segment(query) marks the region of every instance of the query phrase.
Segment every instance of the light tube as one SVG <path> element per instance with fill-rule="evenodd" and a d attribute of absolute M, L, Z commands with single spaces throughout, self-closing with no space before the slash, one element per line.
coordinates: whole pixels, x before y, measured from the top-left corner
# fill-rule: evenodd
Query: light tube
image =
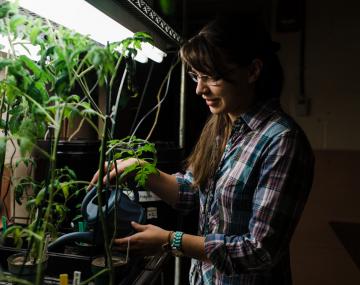
<path fill-rule="evenodd" d="M 25 43 L 24 42 L 22 47 L 22 45 L 16 45 L 12 48 L 14 48 L 15 55 L 26 55 L 33 60 L 36 61 L 40 60 L 40 57 L 38 53 L 40 49 L 40 48 L 31 44 Z M 0 35 L 0 43 L 3 47 L 2 46 L 1 51 L 5 52 L 7 54 L 12 54 L 11 48 L 8 39 L 2 35 Z M 23 47 L 24 45 L 26 49 Z"/>
<path fill-rule="evenodd" d="M 99 10 L 84 0 L 72 0 L 68 1 L 62 0 L 18 0 L 19 6 L 50 20 L 65 27 L 87 36 L 103 45 L 108 43 L 120 41 L 125 38 L 133 36 L 134 33 Z M 142 47 L 135 59 L 141 62 L 146 62 L 148 57 L 149 58 L 156 62 L 161 62 L 166 54 L 158 48 L 146 43 L 141 46 Z"/>

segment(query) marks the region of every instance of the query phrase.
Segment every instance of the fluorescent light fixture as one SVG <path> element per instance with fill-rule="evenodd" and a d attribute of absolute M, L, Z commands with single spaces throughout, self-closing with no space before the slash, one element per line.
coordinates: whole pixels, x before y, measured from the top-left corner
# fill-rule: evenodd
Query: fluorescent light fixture
<path fill-rule="evenodd" d="M 24 8 L 42 17 L 50 20 L 58 24 L 84 35 L 88 35 L 93 40 L 105 45 L 109 42 L 116 42 L 126 38 L 131 37 L 134 33 L 111 18 L 84 0 L 73 0 L 69 1 L 59 0 L 18 0 L 19 6 Z M 158 48 L 145 42 L 135 59 L 141 62 L 146 62 L 148 57 L 149 58 L 156 62 L 161 62 L 166 54 Z"/>
<path fill-rule="evenodd" d="M 31 44 L 25 44 L 23 43 L 22 45 L 18 44 L 13 47 L 16 56 L 17 55 L 26 55 L 33 60 L 37 61 L 40 60 L 40 56 L 38 54 L 40 48 Z M 0 35 L 0 44 L 4 47 L 0 50 L 7 54 L 11 54 L 13 53 L 10 46 L 9 41 L 7 38 L 2 35 Z"/>

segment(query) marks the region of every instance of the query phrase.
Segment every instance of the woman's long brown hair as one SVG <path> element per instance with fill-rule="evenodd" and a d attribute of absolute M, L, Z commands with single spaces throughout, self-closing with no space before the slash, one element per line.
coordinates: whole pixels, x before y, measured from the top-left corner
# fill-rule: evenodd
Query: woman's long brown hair
<path fill-rule="evenodd" d="M 231 131 L 231 122 L 229 117 L 225 114 L 220 114 L 218 115 L 211 115 L 203 129 L 199 139 L 192 152 L 186 161 L 186 166 L 191 169 L 194 176 L 193 186 L 204 186 L 210 177 L 214 175 L 220 161 L 225 148 L 226 143 Z"/>
<path fill-rule="evenodd" d="M 183 44 L 180 50 L 180 56 L 182 60 L 187 66 L 205 74 L 231 82 L 227 77 L 228 73 L 228 67 L 235 64 L 240 67 L 246 67 L 256 58 L 262 59 L 263 65 L 263 69 L 259 78 L 255 84 L 255 93 L 257 100 L 261 100 L 272 97 L 279 97 L 282 89 L 283 75 L 281 65 L 275 52 L 279 49 L 271 40 L 263 25 L 252 15 L 237 15 L 231 16 L 220 17 L 206 26 L 196 35 Z M 232 123 L 227 114 L 214 114 L 210 116 L 203 129 L 199 139 L 192 152 L 186 161 L 186 166 L 192 171 L 194 179 L 193 185 L 197 187 L 205 186 L 208 181 L 215 173 L 221 160 L 226 144 L 231 132 L 232 127 Z"/>

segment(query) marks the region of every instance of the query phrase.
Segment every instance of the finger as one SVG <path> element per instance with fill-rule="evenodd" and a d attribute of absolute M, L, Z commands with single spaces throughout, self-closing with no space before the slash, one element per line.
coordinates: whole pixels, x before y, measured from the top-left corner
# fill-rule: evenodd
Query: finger
<path fill-rule="evenodd" d="M 111 175 L 112 175 L 112 178 L 122 173 L 124 169 L 123 170 L 123 166 L 122 168 L 121 165 L 122 160 L 120 159 L 118 160 L 117 161 L 113 163 Z"/>
<path fill-rule="evenodd" d="M 88 191 L 92 189 L 90 188 L 93 188 L 97 183 L 99 175 L 99 171 L 97 171 L 94 175 L 91 181 L 90 182 L 88 187 L 87 188 Z"/>
<path fill-rule="evenodd" d="M 121 172 L 118 166 L 114 164 L 114 165 L 110 173 L 110 178 L 113 179 L 118 175 L 121 173 Z"/>
<path fill-rule="evenodd" d="M 148 227 L 147 225 L 143 225 L 135 222 L 133 221 L 132 220 L 131 224 L 134 229 L 139 232 L 145 231 Z"/>
<path fill-rule="evenodd" d="M 105 184 L 107 182 L 108 178 L 110 182 L 116 175 L 115 171 L 113 168 L 109 173 L 109 175 L 106 174 L 106 171 L 103 178 L 103 183 Z"/>
<path fill-rule="evenodd" d="M 128 237 L 116 239 L 114 240 L 114 244 L 116 244 L 118 246 L 124 248 L 122 247 L 127 247 L 131 240 L 131 236 Z"/>
<path fill-rule="evenodd" d="M 97 170 L 89 184 L 88 188 L 87 189 L 88 191 L 95 186 L 96 186 L 99 178 L 99 174 L 100 174 L 99 170 Z M 104 165 L 104 172 L 106 172 L 107 168 L 108 162 L 105 162 Z M 102 181 L 105 183 L 106 181 L 107 180 Z"/>
<path fill-rule="evenodd" d="M 120 164 L 124 161 L 121 159 L 119 159 L 115 161 L 117 162 L 110 162 L 111 164 L 109 174 L 109 178 L 110 182 L 112 180 L 119 175 L 124 171 L 124 166 Z M 105 174 L 104 176 L 103 181 L 104 185 L 107 181 L 107 178 Z M 107 168 L 105 168 L 105 172 L 107 172 Z M 108 163 L 105 164 L 108 165 Z"/>

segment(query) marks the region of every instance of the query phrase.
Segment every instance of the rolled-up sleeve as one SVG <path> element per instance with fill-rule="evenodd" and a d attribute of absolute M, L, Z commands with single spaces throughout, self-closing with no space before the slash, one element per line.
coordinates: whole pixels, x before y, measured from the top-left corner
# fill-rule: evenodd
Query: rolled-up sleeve
<path fill-rule="evenodd" d="M 198 189 L 193 186 L 192 184 L 193 180 L 193 176 L 191 172 L 186 170 L 185 174 L 179 173 L 174 174 L 176 178 L 176 180 L 179 185 L 179 191 L 177 203 L 175 204 L 175 208 L 182 211 L 190 211 L 194 209 L 194 207 L 198 205 L 199 196 L 198 193 Z"/>
<path fill-rule="evenodd" d="M 212 233 L 205 236 L 205 253 L 217 270 L 226 274 L 232 274 L 269 269 L 274 265 L 283 251 L 288 249 L 289 242 L 302 211 L 312 183 L 314 161 L 312 151 L 306 140 L 296 132 L 288 132 L 273 139 L 260 158 L 260 170 L 252 198 L 252 213 L 249 222 L 249 231 L 242 235 Z"/>

